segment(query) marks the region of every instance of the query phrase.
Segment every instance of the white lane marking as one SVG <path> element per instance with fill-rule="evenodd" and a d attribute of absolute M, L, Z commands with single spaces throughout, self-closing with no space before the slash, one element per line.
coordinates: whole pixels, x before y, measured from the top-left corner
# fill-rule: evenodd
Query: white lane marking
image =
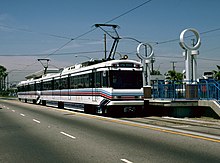
<path fill-rule="evenodd" d="M 15 110 L 12 110 L 12 112 L 15 112 Z"/>
<path fill-rule="evenodd" d="M 121 159 L 122 162 L 129 163 L 134 163 L 126 159 Z"/>
<path fill-rule="evenodd" d="M 73 136 L 64 132 L 59 132 L 62 134 L 73 139 L 75 139 L 77 138 Z"/>
<path fill-rule="evenodd" d="M 34 122 L 39 123 L 40 123 L 40 121 L 35 119 L 33 119 Z"/>
<path fill-rule="evenodd" d="M 26 115 L 21 113 L 19 114 L 24 117 Z"/>

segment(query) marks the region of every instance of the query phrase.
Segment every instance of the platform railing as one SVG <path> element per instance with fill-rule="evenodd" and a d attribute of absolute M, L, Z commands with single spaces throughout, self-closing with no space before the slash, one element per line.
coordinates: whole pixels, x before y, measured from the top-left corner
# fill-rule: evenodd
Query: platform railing
<path fill-rule="evenodd" d="M 192 82 L 172 81 L 166 81 L 155 84 L 152 85 L 152 98 L 166 99 L 179 100 L 185 100 L 183 99 L 192 100 L 197 100 L 202 99 L 211 100 L 215 100 L 219 101 L 220 99 L 220 84 L 216 81 L 202 80 L 198 82 L 196 81 Z"/>

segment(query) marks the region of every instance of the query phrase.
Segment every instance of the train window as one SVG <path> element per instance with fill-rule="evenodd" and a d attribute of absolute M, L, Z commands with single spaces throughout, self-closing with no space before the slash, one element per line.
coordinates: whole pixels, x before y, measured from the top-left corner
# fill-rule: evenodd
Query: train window
<path fill-rule="evenodd" d="M 29 87 L 30 91 L 35 91 L 35 84 L 30 84 Z"/>
<path fill-rule="evenodd" d="M 39 91 L 41 90 L 41 83 L 39 82 L 40 83 L 36 83 L 36 90 Z"/>
<path fill-rule="evenodd" d="M 50 81 L 46 81 L 44 82 L 43 83 L 43 90 L 51 90 L 52 88 L 52 82 Z"/>
<path fill-rule="evenodd" d="M 65 78 L 60 79 L 60 89 L 68 89 L 68 78 L 67 77 Z"/>
<path fill-rule="evenodd" d="M 82 75 L 84 76 L 84 86 L 85 88 L 89 88 L 89 74 Z"/>
<path fill-rule="evenodd" d="M 25 91 L 29 91 L 29 85 L 25 85 Z"/>
<path fill-rule="evenodd" d="M 19 92 L 23 92 L 24 88 L 23 90 L 23 86 L 19 86 L 17 87 L 18 91 Z"/>
<path fill-rule="evenodd" d="M 79 75 L 78 78 L 78 86 L 76 87 L 80 88 L 83 88 L 84 80 L 83 79 L 83 75 Z"/>
<path fill-rule="evenodd" d="M 72 76 L 70 78 L 70 89 L 74 89 L 75 87 L 74 78 L 76 77 Z"/>
<path fill-rule="evenodd" d="M 94 86 L 94 77 L 93 73 L 90 73 L 89 76 L 89 88 L 93 88 Z"/>
<path fill-rule="evenodd" d="M 82 75 L 76 76 L 71 76 L 69 80 L 71 81 L 69 81 L 70 83 L 70 89 L 84 88 L 88 88 L 91 87 L 92 83 L 91 78 L 91 74 L 86 74 Z"/>
<path fill-rule="evenodd" d="M 139 71 L 110 71 L 110 86 L 116 89 L 140 89 L 142 86 L 142 73 Z"/>
<path fill-rule="evenodd" d="M 102 87 L 108 87 L 108 72 L 106 71 L 103 72 L 102 81 Z"/>
<path fill-rule="evenodd" d="M 95 87 L 97 88 L 101 87 L 101 72 L 96 72 L 95 75 Z"/>
<path fill-rule="evenodd" d="M 60 79 L 55 79 L 54 82 L 54 88 L 55 90 L 60 89 Z"/>
<path fill-rule="evenodd" d="M 79 77 L 77 76 L 71 76 L 70 79 L 70 88 L 73 89 L 77 89 L 78 87 L 79 81 Z"/>

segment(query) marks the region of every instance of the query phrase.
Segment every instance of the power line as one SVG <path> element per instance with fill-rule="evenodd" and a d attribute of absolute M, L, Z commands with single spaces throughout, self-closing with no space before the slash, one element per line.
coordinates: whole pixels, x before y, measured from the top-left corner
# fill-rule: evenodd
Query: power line
<path fill-rule="evenodd" d="M 95 29 L 93 25 L 93 29 L 88 30 L 88 31 L 83 33 L 79 35 L 74 38 L 70 38 L 56 35 L 44 33 L 40 33 L 43 34 L 45 34 L 46 35 L 55 37 L 68 39 L 70 41 L 68 41 L 57 49 L 51 53 L 46 56 L 45 58 L 47 58 L 49 56 L 53 55 L 57 52 L 62 49 L 74 40 L 78 39 L 92 32 L 98 28 L 96 26 Z M 113 18 L 105 22 L 105 23 L 109 23 L 117 19 L 118 19 L 123 16 L 135 10 L 152 1 L 153 0 L 148 0 L 141 4 L 121 14 L 120 15 Z M 33 31 L 20 28 L 17 28 L 17 30 L 20 30 L 28 32 L 37 33 Z M 34 64 L 26 65 L 24 68 L 24 69 L 30 66 L 35 64 L 37 62 L 32 63 Z"/>
<path fill-rule="evenodd" d="M 71 42 L 74 40 L 72 39 L 71 39 L 57 49 L 55 50 L 51 53 L 44 57 L 45 58 L 49 57 L 49 56 L 54 54 L 66 46 Z"/>
<path fill-rule="evenodd" d="M 203 58 L 199 57 L 197 59 L 209 61 L 218 61 L 219 63 L 220 60 L 216 59 Z"/>
<path fill-rule="evenodd" d="M 173 42 L 179 41 L 179 38 L 175 39 L 173 39 L 162 41 L 159 42 L 159 40 L 156 45 L 161 44 L 163 44 Z M 209 33 L 215 32 L 220 30 L 220 28 L 215 28 L 217 29 L 212 29 L 207 31 L 201 32 L 200 35 L 203 35 Z M 191 35 L 189 36 L 185 37 L 188 38 L 195 36 L 193 35 Z"/>
<path fill-rule="evenodd" d="M 103 51 L 99 50 L 101 51 L 96 50 L 98 51 L 86 51 L 72 52 L 60 53 L 56 53 L 52 55 L 67 55 L 82 54 L 89 54 L 94 53 L 105 52 L 102 50 Z M 48 54 L 11 54 L 7 55 L 0 55 L 0 58 L 2 56 L 19 57 L 27 56 L 31 57 L 38 56 L 45 56 Z"/>
<path fill-rule="evenodd" d="M 67 40 L 71 39 L 71 38 L 64 36 L 57 35 L 44 32 L 38 32 L 31 30 L 23 28 L 12 27 L 7 25 L 0 25 L 0 27 L 2 27 L 15 30 L 17 31 L 21 31 L 31 33 L 39 34 L 40 35 L 44 35 L 52 37 L 60 38 L 65 39 L 69 39 Z"/>
<path fill-rule="evenodd" d="M 62 49 L 74 40 L 76 40 L 92 32 L 98 28 L 96 26 L 95 28 L 88 30 L 89 31 L 83 33 L 79 35 L 74 38 L 72 38 L 64 36 L 57 35 L 43 32 L 37 32 L 35 31 L 22 28 L 17 28 L 5 25 L 0 25 L 0 26 L 5 28 L 12 29 L 25 32 L 41 34 L 42 35 L 46 35 L 52 37 L 60 38 L 64 39 L 68 39 L 70 41 L 68 41 L 57 49 L 51 53 L 46 56 L 45 58 L 49 56 L 53 55 L 57 52 Z M 152 1 L 153 0 L 149 0 L 147 1 L 146 1 L 135 7 L 119 15 L 105 22 L 105 23 L 109 23 L 117 19 L 118 19 L 123 16 L 141 7 Z M 3 56 L 2 54 L 1 56 Z"/>
<path fill-rule="evenodd" d="M 200 33 L 201 34 L 205 34 L 218 31 L 220 30 L 220 28 L 215 28 L 217 29 L 213 29 Z"/>
<path fill-rule="evenodd" d="M 109 23 L 117 19 L 118 19 L 123 16 L 139 8 L 152 1 L 153 0 L 150 0 L 146 1 L 139 5 L 121 14 L 111 19 L 104 23 Z"/>

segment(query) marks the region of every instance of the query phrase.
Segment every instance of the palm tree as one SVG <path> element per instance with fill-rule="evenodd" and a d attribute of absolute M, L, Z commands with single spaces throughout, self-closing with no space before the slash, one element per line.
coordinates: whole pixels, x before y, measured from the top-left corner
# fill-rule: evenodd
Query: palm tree
<path fill-rule="evenodd" d="M 7 69 L 3 66 L 0 65 L 0 91 L 5 90 L 5 80 L 7 76 L 7 72 L 6 71 Z"/>
<path fill-rule="evenodd" d="M 165 74 L 167 80 L 178 81 L 182 81 L 183 79 L 183 74 L 175 71 L 176 70 L 170 70 L 166 73 Z"/>
<path fill-rule="evenodd" d="M 160 71 L 158 70 L 154 70 L 149 74 L 154 75 L 161 75 Z"/>
<path fill-rule="evenodd" d="M 214 79 L 219 80 L 220 80 L 220 66 L 218 65 L 216 65 L 218 69 L 217 71 L 215 70 L 213 70 L 214 76 L 213 74 Z"/>

